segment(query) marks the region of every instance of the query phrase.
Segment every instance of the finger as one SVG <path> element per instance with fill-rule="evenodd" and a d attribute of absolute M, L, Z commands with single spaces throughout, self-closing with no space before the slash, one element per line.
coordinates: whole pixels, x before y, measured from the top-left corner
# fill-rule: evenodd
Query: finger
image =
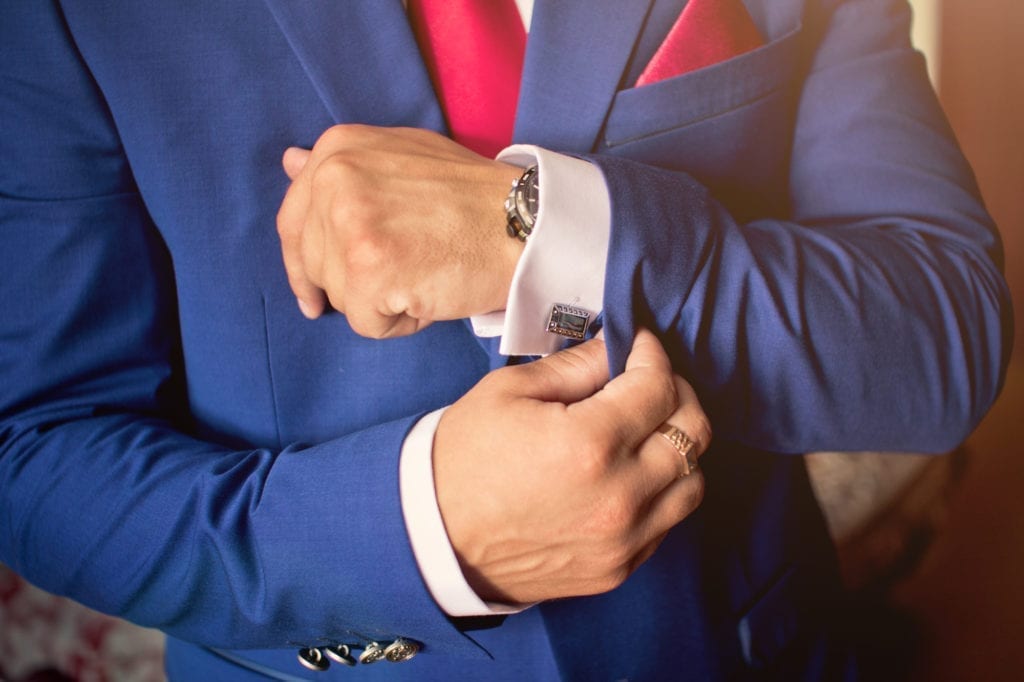
<path fill-rule="evenodd" d="M 486 158 L 443 135 L 434 131 L 419 128 L 405 127 L 385 127 L 360 124 L 340 124 L 328 129 L 315 146 L 313 150 L 318 151 L 318 147 L 334 151 L 341 149 L 357 150 L 358 149 L 371 150 L 376 153 L 391 152 L 436 158 L 440 157 L 451 158 L 482 159 Z"/>
<path fill-rule="evenodd" d="M 682 377 L 674 376 L 679 404 L 676 411 L 665 421 L 683 431 L 694 444 L 693 453 L 698 459 L 706 452 L 712 440 L 713 435 L 710 422 L 700 403 L 696 393 L 692 386 Z"/>
<path fill-rule="evenodd" d="M 430 324 L 430 321 L 420 320 L 402 313 L 391 315 L 385 315 L 371 311 L 365 313 L 360 310 L 347 310 L 346 314 L 350 327 L 358 334 L 365 337 L 377 339 L 392 338 L 411 335 L 417 333 Z M 332 298 L 332 307 L 338 308 Z"/>
<path fill-rule="evenodd" d="M 322 314 L 326 307 L 326 295 L 310 281 L 305 270 L 303 254 L 303 236 L 310 205 L 311 194 L 309 190 L 308 175 L 300 172 L 287 191 L 277 214 L 277 227 L 281 245 L 283 261 L 290 287 L 296 296 L 299 309 L 305 317 L 312 319 Z M 301 155 L 290 152 L 291 148 L 282 156 L 282 164 L 288 173 L 289 168 L 294 169 L 301 160 Z"/>
<path fill-rule="evenodd" d="M 663 371 L 671 371 L 671 364 L 659 339 L 648 329 L 640 328 L 635 338 L 630 354 L 626 359 L 625 372 L 642 368 L 651 368 Z"/>
<path fill-rule="evenodd" d="M 615 431 L 621 443 L 632 450 L 648 437 L 677 407 L 677 396 L 670 363 L 659 340 L 649 331 L 642 330 L 637 334 L 623 373 L 605 385 L 604 390 L 578 405 L 584 417 L 598 421 L 603 421 Z"/>
<path fill-rule="evenodd" d="M 690 441 L 687 448 L 682 453 L 674 442 L 657 430 L 650 434 L 635 450 L 635 456 L 617 458 L 617 469 L 622 485 L 628 486 L 645 507 L 667 489 L 675 485 L 681 476 L 698 474 L 697 459 L 710 443 L 710 428 L 693 390 L 682 377 L 674 376 L 676 391 L 680 398 L 680 405 L 665 421 L 682 431 Z M 661 525 L 652 530 L 662 530 Z"/>
<path fill-rule="evenodd" d="M 282 157 L 282 165 L 289 179 L 294 181 L 304 169 L 311 154 L 309 150 L 297 147 L 289 147 L 285 151 Z"/>
<path fill-rule="evenodd" d="M 548 402 L 557 402 L 570 405 L 590 397 L 602 389 L 609 380 L 609 372 L 604 341 L 591 340 L 568 349 L 563 350 L 531 363 L 501 369 L 514 379 L 509 385 L 510 390 L 522 396 Z"/>
<path fill-rule="evenodd" d="M 656 430 L 640 445 L 632 474 L 637 477 L 634 484 L 651 496 L 669 486 L 678 478 L 686 475 L 707 448 L 711 439 L 710 424 L 691 386 L 679 376 L 673 376 L 680 405 L 664 422 L 682 432 L 688 442 L 678 445 L 660 430 Z M 686 459 L 688 454 L 692 459 Z"/>
<path fill-rule="evenodd" d="M 651 498 L 645 513 L 641 515 L 637 532 L 640 537 L 658 537 L 666 533 L 696 510 L 703 500 L 705 488 L 705 479 L 702 471 L 697 470 L 687 476 L 675 478 L 669 486 Z"/>

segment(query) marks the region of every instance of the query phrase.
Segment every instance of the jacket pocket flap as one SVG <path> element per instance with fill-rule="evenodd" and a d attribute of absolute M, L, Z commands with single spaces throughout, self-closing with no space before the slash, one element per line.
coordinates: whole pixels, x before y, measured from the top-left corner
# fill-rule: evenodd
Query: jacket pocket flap
<path fill-rule="evenodd" d="M 721 63 L 641 87 L 622 90 L 615 96 L 605 128 L 605 143 L 610 147 L 689 125 L 734 110 L 768 95 L 794 76 L 802 25 L 798 25 L 782 37 L 757 49 Z"/>

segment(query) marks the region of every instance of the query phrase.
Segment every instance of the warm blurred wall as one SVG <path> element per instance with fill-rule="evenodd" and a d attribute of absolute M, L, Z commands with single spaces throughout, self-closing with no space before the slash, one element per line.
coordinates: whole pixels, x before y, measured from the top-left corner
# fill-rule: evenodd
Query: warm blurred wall
<path fill-rule="evenodd" d="M 1002 230 L 1007 252 L 1007 276 L 1015 296 L 1017 319 L 1024 317 L 1024 162 L 1024 4 L 1018 0 L 945 0 L 941 18 L 941 92 L 943 103 L 965 150 L 973 164 L 989 207 Z M 1017 359 L 1024 362 L 1024 335 L 1018 334 L 1016 341 Z"/>
<path fill-rule="evenodd" d="M 987 203 L 1001 228 L 1007 252 L 1007 276 L 1014 294 L 1018 320 L 1024 319 L 1024 4 L 1018 0 L 909 0 L 914 12 L 913 41 L 927 57 L 930 74 L 941 96 L 942 102 L 965 151 L 974 166 Z M 1024 363 L 1024 333 L 1016 337 L 1016 356 Z"/>
<path fill-rule="evenodd" d="M 931 25 L 918 44 L 936 50 L 940 96 L 955 132 L 976 173 L 987 204 L 1001 230 L 1005 246 L 1007 279 L 1014 299 L 1017 323 L 1015 350 L 1006 386 L 994 409 L 967 443 L 968 467 L 943 524 L 943 530 L 914 577 L 896 591 L 895 599 L 922 623 L 924 638 L 914 682 L 952 682 L 961 680 L 1012 681 L 1024 679 L 1024 475 L 1024 305 L 1024 1 L 1015 0 L 914 0 L 919 18 Z"/>
<path fill-rule="evenodd" d="M 909 0 L 915 14 L 912 29 L 912 41 L 927 56 L 929 74 L 934 84 L 938 85 L 941 66 L 941 12 L 942 0 Z M 946 0 L 950 1 L 965 1 L 963 0 Z"/>

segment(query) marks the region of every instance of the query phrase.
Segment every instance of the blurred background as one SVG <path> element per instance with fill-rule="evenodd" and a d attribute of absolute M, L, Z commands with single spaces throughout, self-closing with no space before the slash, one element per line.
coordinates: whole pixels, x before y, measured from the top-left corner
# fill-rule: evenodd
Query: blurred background
<path fill-rule="evenodd" d="M 927 682 L 1024 679 L 1024 408 L 1024 194 L 1024 3 L 1016 0 L 915 0 L 915 39 L 929 57 L 932 76 L 953 127 L 974 168 L 988 206 L 1001 229 L 1006 251 L 1006 273 L 1014 299 L 1017 324 L 1014 352 L 1005 388 L 994 409 L 966 444 L 955 481 L 947 489 L 946 502 L 933 512 L 937 531 L 918 565 L 889 591 L 889 600 L 920 626 L 920 639 L 909 679 Z"/>
<path fill-rule="evenodd" d="M 868 653 L 868 680 L 905 680 L 915 682 L 1024 680 L 1024 374 L 1024 333 L 1019 326 L 1005 389 L 994 409 L 962 448 L 944 457 L 816 455 L 807 460 L 839 547 L 844 576 L 861 608 L 850 626 Z M 1007 275 L 1015 301 L 1016 320 L 1024 319 L 1024 5 L 1017 0 L 910 0 L 915 10 L 914 41 L 927 57 L 932 80 L 1004 237 Z M 0 680 L 60 681 L 67 680 L 161 681 L 162 635 L 104 617 L 31 588 L 0 565 Z"/>

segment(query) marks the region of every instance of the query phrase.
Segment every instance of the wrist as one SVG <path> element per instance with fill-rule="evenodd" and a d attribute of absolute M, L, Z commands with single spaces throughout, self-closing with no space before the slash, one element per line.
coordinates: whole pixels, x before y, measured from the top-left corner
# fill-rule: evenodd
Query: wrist
<path fill-rule="evenodd" d="M 509 294 L 515 273 L 525 248 L 525 242 L 509 236 L 508 229 L 508 216 L 506 205 L 510 189 L 521 176 L 524 170 L 520 167 L 497 161 L 498 170 L 495 174 L 495 183 L 487 194 L 488 218 L 484 222 L 487 239 L 492 245 L 492 252 L 495 256 L 493 263 L 498 280 L 498 293 L 492 311 L 503 310 L 507 307 Z"/>
<path fill-rule="evenodd" d="M 526 168 L 520 177 L 514 180 L 505 201 L 504 206 L 506 213 L 506 229 L 509 236 L 525 243 L 532 232 L 537 221 L 539 205 L 539 175 L 538 166 L 534 164 Z"/>

